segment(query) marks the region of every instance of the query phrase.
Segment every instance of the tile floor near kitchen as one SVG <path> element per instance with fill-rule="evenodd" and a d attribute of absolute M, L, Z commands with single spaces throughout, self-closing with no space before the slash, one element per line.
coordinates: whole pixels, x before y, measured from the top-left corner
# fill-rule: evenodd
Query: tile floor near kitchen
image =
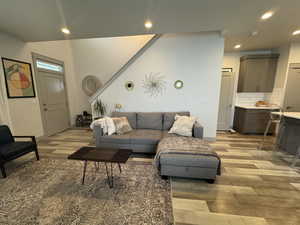
<path fill-rule="evenodd" d="M 300 225 L 300 174 L 295 167 L 293 170 L 286 161 L 288 158 L 275 154 L 271 150 L 271 146 L 266 146 L 266 151 L 258 151 L 257 148 L 262 136 L 247 136 L 236 134 L 219 133 L 217 139 L 217 141 L 211 145 L 222 159 L 222 174 L 217 180 L 215 184 L 209 184 L 202 180 L 183 179 L 175 178 L 171 180 L 172 190 L 172 196 L 174 217 L 176 225 L 192 225 L 196 224 L 203 225 Z M 88 145 L 93 145 L 92 136 L 92 132 L 85 130 L 69 130 L 57 135 L 44 139 L 39 142 L 39 148 L 41 157 L 59 158 L 65 158 L 81 146 Z M 136 159 L 132 158 L 131 160 L 153 160 L 148 158 L 142 159 L 140 158 Z M 272 141 L 270 137 L 268 141 Z"/>

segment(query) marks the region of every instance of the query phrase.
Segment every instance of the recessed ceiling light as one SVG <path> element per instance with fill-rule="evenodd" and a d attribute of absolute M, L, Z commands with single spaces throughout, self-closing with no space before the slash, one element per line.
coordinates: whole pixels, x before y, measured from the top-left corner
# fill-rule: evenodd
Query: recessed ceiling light
<path fill-rule="evenodd" d="M 275 12 L 269 11 L 265 13 L 261 16 L 262 21 L 263 20 L 266 20 L 272 17 L 274 13 Z"/>
<path fill-rule="evenodd" d="M 300 34 L 300 30 L 297 30 L 292 33 L 294 35 L 299 35 Z"/>
<path fill-rule="evenodd" d="M 238 44 L 233 47 L 236 49 L 237 49 L 241 48 L 241 44 Z"/>
<path fill-rule="evenodd" d="M 151 21 L 147 20 L 149 21 L 144 22 L 146 23 L 144 24 L 147 29 L 153 28 L 152 27 L 153 25 Z"/>
<path fill-rule="evenodd" d="M 251 36 L 257 36 L 258 35 L 258 31 L 253 31 L 251 34 Z"/>
<path fill-rule="evenodd" d="M 62 28 L 61 31 L 65 34 L 70 34 L 70 30 L 66 28 Z"/>

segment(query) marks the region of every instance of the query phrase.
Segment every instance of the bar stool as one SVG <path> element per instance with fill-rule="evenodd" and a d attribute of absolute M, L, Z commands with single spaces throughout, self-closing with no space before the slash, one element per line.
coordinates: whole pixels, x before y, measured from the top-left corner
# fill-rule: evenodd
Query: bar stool
<path fill-rule="evenodd" d="M 257 148 L 260 150 L 261 150 L 263 146 L 267 135 L 272 124 L 277 124 L 279 125 L 281 121 L 283 113 L 282 109 L 280 108 L 279 114 L 273 114 L 273 112 L 278 112 L 276 111 L 271 111 L 270 113 L 270 117 L 265 130 L 264 135 L 259 147 Z M 278 143 L 277 139 L 275 142 L 274 148 L 276 151 L 277 145 L 277 141 Z M 276 138 L 278 138 L 277 136 Z"/>

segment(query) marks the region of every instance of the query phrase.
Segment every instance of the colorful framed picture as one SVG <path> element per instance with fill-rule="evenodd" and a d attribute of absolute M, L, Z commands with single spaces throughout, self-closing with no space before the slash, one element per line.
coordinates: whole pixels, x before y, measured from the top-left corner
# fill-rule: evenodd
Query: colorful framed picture
<path fill-rule="evenodd" d="M 35 91 L 33 78 L 32 73 L 31 64 L 29 63 L 11 59 L 6 58 L 2 58 L 2 61 L 4 73 L 7 92 L 8 99 L 9 98 L 31 98 L 35 97 Z"/>

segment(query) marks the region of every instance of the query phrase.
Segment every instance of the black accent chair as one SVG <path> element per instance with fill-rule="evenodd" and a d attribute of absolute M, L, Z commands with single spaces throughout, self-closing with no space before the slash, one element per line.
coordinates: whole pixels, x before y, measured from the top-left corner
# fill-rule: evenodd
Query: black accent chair
<path fill-rule="evenodd" d="M 12 134 L 8 126 L 4 125 L 0 125 L 0 167 L 2 174 L 3 178 L 6 178 L 6 173 L 4 165 L 8 162 L 18 158 L 26 154 L 34 151 L 36 155 L 37 160 L 39 160 L 39 156 L 35 137 L 33 136 L 12 136 Z M 23 141 L 15 141 L 15 138 L 29 138 L 32 140 L 27 142 Z"/>

